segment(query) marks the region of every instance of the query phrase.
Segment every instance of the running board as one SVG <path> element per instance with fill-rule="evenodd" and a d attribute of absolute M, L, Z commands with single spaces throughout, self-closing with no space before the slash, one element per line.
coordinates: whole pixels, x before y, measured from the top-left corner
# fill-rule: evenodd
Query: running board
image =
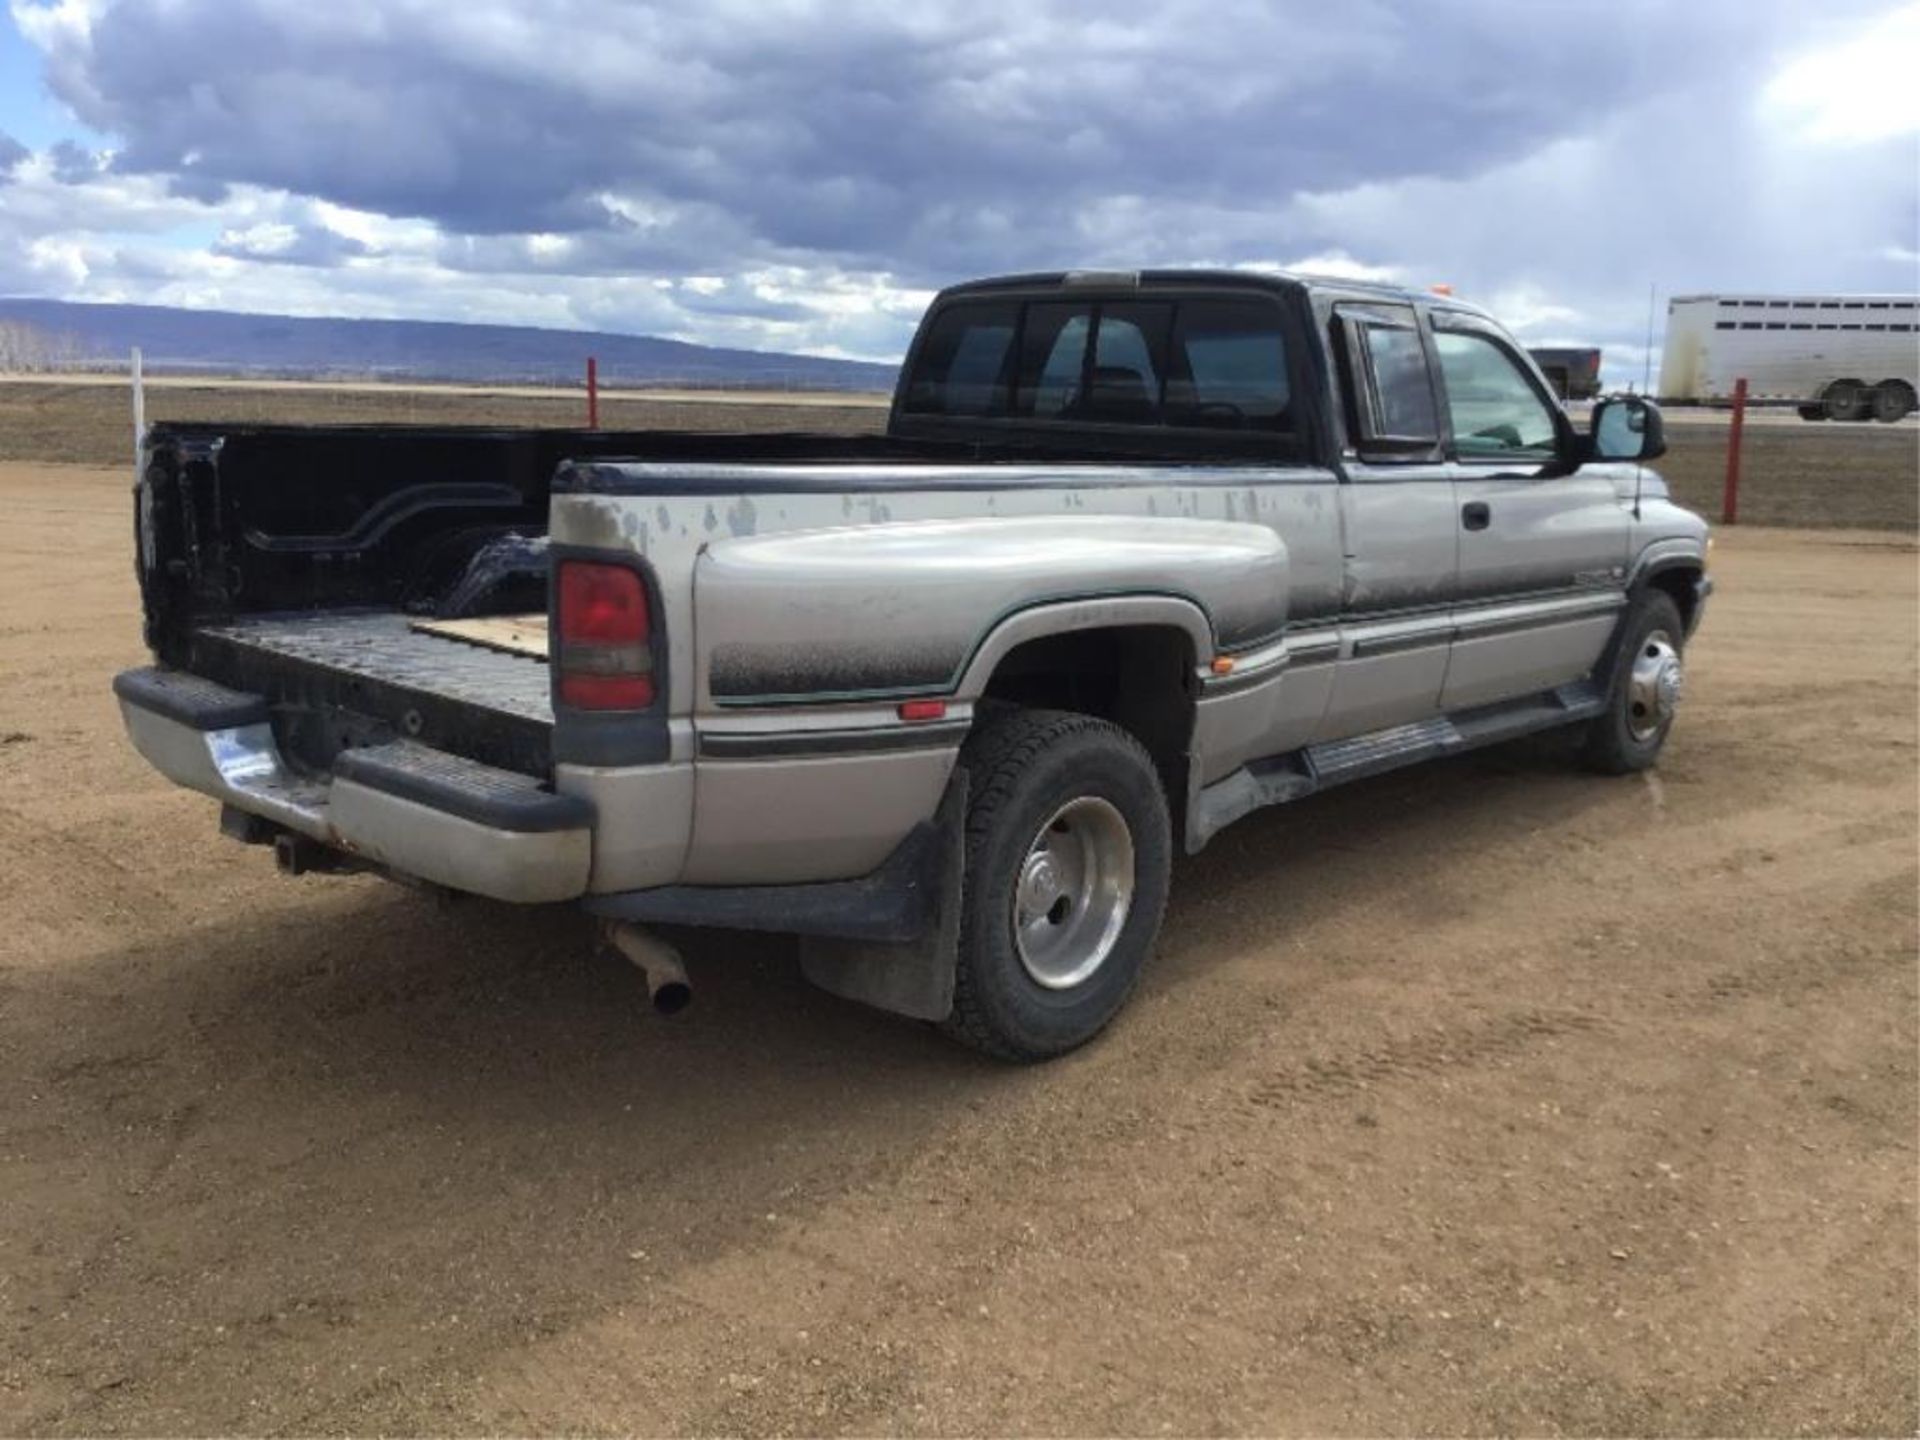
<path fill-rule="evenodd" d="M 1466 710 L 1257 760 L 1199 792 L 1188 828 L 1187 850 L 1194 854 L 1225 825 L 1265 806 L 1291 802 L 1339 784 L 1592 718 L 1603 711 L 1606 697 L 1597 685 L 1584 681 L 1518 700 Z"/>

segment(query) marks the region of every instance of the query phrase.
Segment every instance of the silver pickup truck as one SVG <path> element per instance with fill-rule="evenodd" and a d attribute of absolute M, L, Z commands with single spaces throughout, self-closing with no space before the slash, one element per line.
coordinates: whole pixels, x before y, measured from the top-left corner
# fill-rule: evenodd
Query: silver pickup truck
<path fill-rule="evenodd" d="M 365 869 L 511 902 L 582 904 L 645 971 L 663 1009 L 689 994 L 676 953 L 647 927 L 701 924 L 796 934 L 809 978 L 1011 1060 L 1054 1056 L 1096 1035 L 1127 999 L 1159 929 L 1173 859 L 1248 812 L 1417 761 L 1554 727 L 1575 727 L 1589 762 L 1616 774 L 1654 763 L 1682 695 L 1682 653 L 1707 601 L 1706 530 L 1641 463 L 1664 450 L 1659 411 L 1636 397 L 1602 401 L 1577 434 L 1524 350 L 1485 313 L 1451 298 L 1305 277 L 1173 271 L 1030 275 L 958 286 L 935 299 L 905 362 L 886 434 L 867 437 L 162 424 L 147 433 L 136 488 L 139 571 L 153 665 L 114 681 L 132 742 L 167 777 L 218 799 L 229 835 L 273 847 L 284 870 Z"/>

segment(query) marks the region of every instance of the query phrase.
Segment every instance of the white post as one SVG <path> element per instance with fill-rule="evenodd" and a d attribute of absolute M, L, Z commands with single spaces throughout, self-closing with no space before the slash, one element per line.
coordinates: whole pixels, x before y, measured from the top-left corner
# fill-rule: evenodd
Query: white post
<path fill-rule="evenodd" d="M 143 374 L 141 349 L 136 346 L 131 349 L 130 364 L 135 468 L 140 464 L 140 453 L 145 431 Z"/>

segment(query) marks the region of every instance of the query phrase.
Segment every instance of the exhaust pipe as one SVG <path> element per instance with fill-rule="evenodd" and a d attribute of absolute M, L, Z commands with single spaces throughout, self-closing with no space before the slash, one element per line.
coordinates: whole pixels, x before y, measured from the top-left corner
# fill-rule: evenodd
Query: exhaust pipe
<path fill-rule="evenodd" d="M 607 943 L 642 972 L 654 1011 L 664 1016 L 680 1013 L 691 1003 L 692 992 L 682 959 L 675 949 L 639 926 L 623 922 L 607 921 L 603 931 Z"/>

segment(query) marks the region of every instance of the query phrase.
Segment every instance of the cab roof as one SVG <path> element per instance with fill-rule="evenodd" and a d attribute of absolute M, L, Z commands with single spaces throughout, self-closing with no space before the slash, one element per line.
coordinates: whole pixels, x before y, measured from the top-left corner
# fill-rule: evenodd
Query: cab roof
<path fill-rule="evenodd" d="M 935 303 L 962 296 L 1012 290 L 1058 290 L 1069 293 L 1078 290 L 1152 289 L 1201 285 L 1211 288 L 1241 289 L 1290 294 L 1310 292 L 1443 306 L 1483 315 L 1481 308 L 1452 296 L 1385 283 L 1282 270 L 1251 270 L 1220 268 L 1193 268 L 1189 269 L 1089 270 L 1020 273 L 972 280 L 946 288 L 937 294 Z"/>

